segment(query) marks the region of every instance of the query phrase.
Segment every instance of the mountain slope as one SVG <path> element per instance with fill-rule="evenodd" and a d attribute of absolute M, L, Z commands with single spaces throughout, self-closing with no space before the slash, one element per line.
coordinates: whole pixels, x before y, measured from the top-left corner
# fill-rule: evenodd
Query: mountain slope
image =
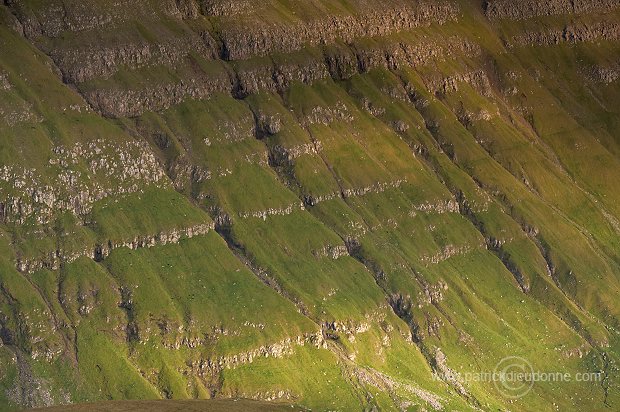
<path fill-rule="evenodd" d="M 613 184 L 620 176 L 620 66 L 620 4 L 616 1 L 450 1 L 152 0 L 133 1 L 7 0 L 0 9 L 0 409 L 115 399 L 247 398 L 290 403 L 317 410 L 612 410 L 618 406 L 620 255 L 620 195 Z M 600 373 L 598 382 L 537 382 L 526 396 L 512 398 L 491 382 L 459 381 L 455 374 L 492 372 L 502 357 L 525 357 L 538 372 Z"/>

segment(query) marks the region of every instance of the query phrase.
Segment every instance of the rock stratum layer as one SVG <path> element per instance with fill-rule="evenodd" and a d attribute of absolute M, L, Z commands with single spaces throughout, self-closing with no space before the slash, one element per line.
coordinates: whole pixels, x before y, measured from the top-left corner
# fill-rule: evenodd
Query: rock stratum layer
<path fill-rule="evenodd" d="M 314 410 L 617 410 L 619 405 L 620 196 L 613 183 L 620 178 L 620 5 L 617 1 L 297 0 L 102 0 L 5 0 L 0 7 L 0 410 L 114 399 L 244 398 L 295 405 Z M 492 372 L 503 358 L 514 356 L 527 360 L 535 370 L 567 373 L 574 379 L 557 383 L 537 382 L 528 394 L 507 392 L 505 387 L 464 377 Z"/>

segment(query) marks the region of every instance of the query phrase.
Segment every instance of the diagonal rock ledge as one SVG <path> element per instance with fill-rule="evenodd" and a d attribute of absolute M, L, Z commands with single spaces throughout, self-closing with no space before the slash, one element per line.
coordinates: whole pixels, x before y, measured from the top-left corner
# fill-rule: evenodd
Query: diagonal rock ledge
<path fill-rule="evenodd" d="M 50 252 L 42 258 L 34 259 L 18 258 L 16 264 L 16 268 L 19 272 L 30 274 L 42 269 L 53 270 L 57 270 L 64 264 L 71 263 L 82 257 L 87 257 L 96 261 L 100 261 L 106 258 L 113 250 L 121 248 L 127 248 L 133 250 L 148 248 L 170 244 L 176 244 L 185 239 L 190 239 L 197 236 L 203 236 L 209 233 L 215 227 L 213 223 L 203 223 L 180 229 L 176 229 L 165 232 L 161 232 L 155 235 L 143 235 L 137 236 L 132 239 L 121 241 L 114 241 L 110 240 L 102 244 L 95 245 L 80 251 L 71 252 L 60 249 Z"/>

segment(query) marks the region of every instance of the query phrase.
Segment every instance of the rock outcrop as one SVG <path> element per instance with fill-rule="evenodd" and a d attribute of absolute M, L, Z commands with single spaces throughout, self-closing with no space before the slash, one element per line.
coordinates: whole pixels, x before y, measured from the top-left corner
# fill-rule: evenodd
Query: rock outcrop
<path fill-rule="evenodd" d="M 59 37 L 64 32 L 76 33 L 102 29 L 113 30 L 137 15 L 144 20 L 156 20 L 160 17 L 159 13 L 175 18 L 187 19 L 196 18 L 199 13 L 199 6 L 192 0 L 165 0 L 159 3 L 158 7 L 153 7 L 153 3 L 146 0 L 115 0 L 110 4 L 103 4 L 97 1 L 90 0 L 71 4 L 69 8 L 62 0 L 51 0 L 36 8 L 32 7 L 27 0 L 8 0 L 4 3 L 10 6 L 19 19 L 23 28 L 23 32 L 28 38 L 35 39 L 43 36 L 53 38 Z"/>
<path fill-rule="evenodd" d="M 478 70 L 478 71 L 459 73 L 452 76 L 441 78 L 433 78 L 428 81 L 427 86 L 429 90 L 439 94 L 445 94 L 458 92 L 462 82 L 469 85 L 482 95 L 488 97 L 492 95 L 492 88 L 487 74 L 482 70 Z"/>
<path fill-rule="evenodd" d="M 84 97 L 96 111 L 107 117 L 136 117 L 147 111 L 161 111 L 189 99 L 207 99 L 215 93 L 231 94 L 232 84 L 227 72 L 223 71 L 207 78 L 204 74 L 198 74 L 174 83 L 166 83 L 133 90 L 116 88 L 92 90 L 84 92 Z"/>
<path fill-rule="evenodd" d="M 379 182 L 373 185 L 360 188 L 356 188 L 344 189 L 342 192 L 344 198 L 348 198 L 352 197 L 363 196 L 370 193 L 381 193 L 389 189 L 394 188 L 398 188 L 402 185 L 406 183 L 406 179 L 399 179 L 389 182 Z"/>
<path fill-rule="evenodd" d="M 520 20 L 540 16 L 548 16 L 560 14 L 578 14 L 600 12 L 607 12 L 620 7 L 620 1 L 616 0 L 553 0 L 549 1 L 533 0 L 523 0 L 519 1 L 507 0 L 487 0 L 484 6 L 485 12 L 488 18 L 493 19 L 503 19 Z"/>
<path fill-rule="evenodd" d="M 126 142 L 118 146 L 110 141 L 96 140 L 85 145 L 79 144 L 69 148 L 62 146 L 54 147 L 52 156 L 44 171 L 17 165 L 4 165 L 0 167 L 0 215 L 3 222 L 22 224 L 31 217 L 37 224 L 47 224 L 54 215 L 60 212 L 68 212 L 78 217 L 88 214 L 94 202 L 110 196 L 141 192 L 149 185 L 166 185 L 165 175 L 154 155 L 144 143 L 134 142 Z M 46 176 L 53 171 L 52 181 Z"/>
<path fill-rule="evenodd" d="M 152 235 L 140 235 L 128 240 L 120 241 L 116 241 L 110 240 L 101 244 L 93 245 L 83 250 L 75 251 L 71 251 L 60 249 L 46 253 L 45 256 L 38 258 L 18 258 L 16 265 L 18 271 L 24 273 L 33 273 L 39 270 L 45 269 L 50 270 L 58 270 L 62 265 L 71 263 L 82 257 L 87 257 L 99 262 L 104 259 L 114 250 L 120 248 L 126 248 L 133 250 L 144 248 L 148 248 L 170 244 L 175 244 L 184 239 L 190 239 L 196 236 L 201 236 L 205 235 L 215 228 L 213 223 L 204 223 L 185 228 L 172 230 Z"/>
<path fill-rule="evenodd" d="M 459 203 L 454 199 L 447 200 L 440 201 L 434 202 L 426 202 L 413 206 L 410 216 L 415 217 L 419 212 L 427 214 L 433 213 L 437 214 L 452 213 L 460 213 L 460 208 Z"/>
<path fill-rule="evenodd" d="M 218 92 L 244 97 L 261 91 L 284 92 L 294 82 L 312 83 L 329 77 L 341 79 L 378 67 L 426 64 L 429 60 L 467 53 L 474 56 L 478 51 L 474 44 L 459 38 L 439 41 L 397 42 L 376 48 L 350 46 L 359 38 L 379 38 L 433 24 L 441 24 L 458 19 L 459 8 L 452 2 L 424 2 L 414 5 L 399 0 L 390 2 L 377 9 L 360 4 L 357 10 L 348 14 L 323 15 L 314 19 L 275 25 L 264 22 L 240 25 L 231 20 L 230 13 L 254 13 L 256 8 L 246 1 L 202 1 L 202 8 L 193 0 L 176 1 L 168 0 L 158 8 L 137 6 L 144 21 L 155 20 L 159 12 L 173 20 L 193 19 L 202 14 L 222 20 L 219 32 L 203 28 L 193 31 L 184 29 L 181 34 L 170 32 L 168 36 L 136 34 L 130 30 L 124 40 L 111 46 L 98 44 L 99 36 L 115 30 L 124 31 L 129 23 L 123 11 L 131 6 L 128 2 L 117 0 L 114 8 L 87 3 L 76 7 L 66 7 L 58 0 L 35 10 L 21 0 L 14 0 L 8 4 L 19 20 L 27 37 L 33 39 L 53 60 L 60 69 L 66 82 L 79 86 L 88 103 L 97 111 L 107 117 L 135 117 L 147 111 L 162 111 L 187 99 L 204 99 Z M 164 67 L 170 71 L 183 73 L 176 80 L 168 79 L 131 88 L 108 87 L 100 81 L 111 78 L 120 70 L 160 70 Z M 208 60 L 221 58 L 231 61 L 230 67 L 219 66 L 205 72 L 192 56 Z M 69 46 L 54 40 L 66 32 L 78 34 L 77 41 Z M 97 87 L 79 85 L 96 80 Z M 276 53 L 288 53 L 287 57 L 271 58 Z M 145 78 L 158 74 L 140 74 Z"/>
<path fill-rule="evenodd" d="M 317 250 L 313 250 L 312 253 L 316 258 L 328 257 L 335 260 L 343 256 L 348 256 L 348 248 L 344 245 L 329 245 Z"/>
<path fill-rule="evenodd" d="M 590 81 L 596 83 L 600 83 L 608 85 L 613 83 L 617 81 L 620 77 L 620 66 L 613 67 L 590 66 L 585 68 L 581 71 L 585 78 Z"/>
<path fill-rule="evenodd" d="M 380 36 L 431 24 L 441 24 L 458 18 L 459 11 L 455 3 L 441 2 L 424 2 L 414 5 L 403 2 L 393 7 L 384 7 L 377 9 L 371 9 L 358 15 L 331 16 L 326 19 L 319 19 L 283 25 L 257 25 L 229 27 L 219 32 L 224 44 L 224 58 L 228 60 L 238 60 L 275 53 L 291 53 L 305 47 L 333 43 L 338 39 L 348 44 L 356 38 Z"/>
<path fill-rule="evenodd" d="M 320 153 L 322 149 L 322 144 L 318 141 L 315 143 L 306 143 L 291 147 L 286 147 L 279 145 L 273 147 L 270 152 L 270 158 L 275 165 L 289 164 L 301 156 L 306 155 L 316 155 Z"/>
<path fill-rule="evenodd" d="M 147 67 L 164 66 L 173 68 L 187 58 L 190 53 L 196 53 L 205 58 L 211 60 L 216 58 L 215 41 L 206 34 L 202 36 L 193 33 L 180 37 L 173 37 L 153 43 L 145 41 L 133 42 L 111 46 L 100 45 L 97 41 L 74 48 L 57 48 L 50 50 L 48 54 L 60 68 L 66 81 L 74 84 L 78 84 L 95 78 L 100 79 L 106 79 L 112 76 L 121 68 L 135 70 Z"/>
<path fill-rule="evenodd" d="M 575 25 L 568 25 L 563 28 L 559 28 L 541 31 L 526 32 L 515 36 L 508 40 L 509 47 L 546 46 L 558 45 L 564 43 L 571 44 L 575 44 L 587 42 L 608 41 L 616 41 L 620 40 L 620 24 L 602 22 L 597 24 L 585 25 L 581 24 Z"/>
<path fill-rule="evenodd" d="M 238 216 L 243 219 L 252 218 L 258 218 L 264 220 L 271 216 L 282 216 L 289 215 L 299 210 L 304 210 L 305 206 L 299 203 L 296 203 L 280 208 L 269 208 L 264 210 L 244 212 L 239 212 Z"/>

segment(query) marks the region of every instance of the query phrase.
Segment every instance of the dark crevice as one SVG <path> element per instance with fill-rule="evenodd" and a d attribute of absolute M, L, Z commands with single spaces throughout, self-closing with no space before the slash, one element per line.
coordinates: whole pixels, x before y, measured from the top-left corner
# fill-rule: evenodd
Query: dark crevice
<path fill-rule="evenodd" d="M 499 203 L 507 213 L 507 215 L 517 223 L 522 229 L 525 234 L 535 243 L 546 262 L 546 269 L 550 277 L 563 296 L 570 302 L 575 305 L 578 310 L 584 313 L 583 307 L 573 298 L 566 292 L 560 283 L 556 271 L 556 266 L 552 260 L 550 254 L 550 250 L 542 240 L 537 228 L 524 222 L 522 217 L 515 214 L 515 208 L 509 202 L 505 195 L 500 194 L 493 196 Z M 491 236 L 487 236 L 475 216 L 463 201 L 459 200 L 461 213 L 471 221 L 473 225 L 483 236 L 486 239 L 489 250 L 495 254 L 508 270 L 512 273 L 523 292 L 529 293 L 529 287 L 526 282 L 523 274 L 519 272 L 505 251 L 500 248 L 497 251 L 493 250 L 497 244 Z M 550 308 L 553 313 L 572 330 L 573 330 L 593 346 L 596 345 L 588 332 L 575 323 L 575 317 L 568 321 L 564 315 L 558 313 L 552 308 Z M 477 185 L 483 192 L 488 193 L 484 184 L 474 176 L 472 176 L 461 168 L 454 157 L 447 156 L 452 160 L 456 167 L 472 178 Z M 439 132 L 439 126 L 432 121 L 426 121 L 427 130 L 435 139 Z M 457 199 L 462 199 L 462 194 L 456 189 L 448 187 Z M 431 163 L 431 170 L 434 170 L 437 175 L 442 175 Z M 416 104 L 416 100 L 415 96 L 410 95 L 412 103 Z M 420 112 L 425 119 L 427 118 Z"/>
<path fill-rule="evenodd" d="M 590 317 L 588 313 L 575 297 L 571 296 L 565 289 L 561 283 L 557 271 L 557 265 L 552 256 L 552 249 L 536 227 L 526 222 L 522 216 L 511 213 L 508 215 L 521 227 L 523 232 L 532 241 L 539 251 L 545 262 L 545 268 L 547 276 L 560 294 L 565 298 L 568 303 L 573 305 L 580 313 Z M 560 319 L 567 327 L 575 332 L 593 347 L 597 347 L 601 344 L 596 342 L 580 320 L 573 314 L 571 309 L 567 307 L 568 313 L 560 312 L 554 307 L 545 306 Z M 514 210 L 505 198 L 497 199 L 508 208 L 506 209 L 512 211 Z M 566 271 L 571 272 L 568 268 Z"/>
<path fill-rule="evenodd" d="M 501 241 L 489 234 L 483 222 L 478 218 L 469 205 L 462 192 L 453 193 L 459 204 L 459 210 L 462 216 L 466 218 L 485 240 L 488 250 L 494 254 L 501 262 L 504 266 L 513 276 L 522 292 L 526 294 L 530 292 L 530 287 L 528 279 L 520 270 L 512 258 L 510 252 L 506 251 Z"/>
<path fill-rule="evenodd" d="M 228 65 L 229 70 L 229 74 L 231 83 L 231 94 L 234 99 L 241 100 L 245 99 L 249 94 L 243 89 L 241 81 L 239 74 L 235 69 Z"/>
<path fill-rule="evenodd" d="M 552 250 L 542 236 L 539 235 L 533 239 L 535 244 L 536 244 L 545 260 L 547 267 L 548 274 L 554 282 L 557 287 L 569 301 L 571 301 L 582 313 L 588 313 L 575 297 L 569 294 L 563 286 L 557 272 L 557 267 L 553 259 L 551 250 Z M 566 273 L 571 276 L 573 272 L 569 269 L 565 269 Z"/>
<path fill-rule="evenodd" d="M 386 297 L 390 306 L 395 314 L 409 326 L 412 336 L 412 340 L 416 345 L 433 371 L 439 376 L 441 376 L 435 355 L 431 351 L 424 342 L 421 326 L 415 319 L 411 311 L 412 303 L 410 298 L 406 298 L 401 294 L 395 294 L 387 290 L 386 279 L 385 273 L 378 263 L 364 254 L 362 247 L 358 239 L 343 239 L 346 245 L 349 255 L 359 261 L 373 276 L 377 284 L 381 289 Z M 471 405 L 477 408 L 482 404 L 472 395 L 464 392 L 456 382 L 450 382 L 444 379 L 444 382 L 452 388 Z M 450 324 L 458 332 L 458 328 L 435 301 L 433 306 Z M 413 151 L 426 156 L 426 163 L 430 163 L 428 160 L 428 149 L 421 145 L 412 148 Z M 413 268 L 410 268 L 417 283 L 423 288 L 425 283 Z M 336 174 L 325 159 L 321 156 L 326 166 L 332 173 L 336 181 L 340 185 Z M 341 195 L 344 200 L 348 204 L 346 197 L 344 195 L 344 189 L 340 186 Z M 431 165 L 431 169 L 439 176 L 436 168 Z M 456 161 L 455 157 L 452 149 L 452 162 Z M 369 228 L 372 227 L 364 220 L 365 225 Z M 433 129 L 432 125 L 428 125 L 430 129 Z M 308 132 L 312 138 L 312 133 L 308 130 Z M 440 177 L 441 182 L 445 181 Z M 436 124 L 434 127 L 439 128 Z M 450 150 L 447 146 L 446 149 Z"/>
<path fill-rule="evenodd" d="M 484 224 L 479 220 L 471 209 L 461 190 L 445 184 L 445 177 L 440 169 L 432 161 L 428 150 L 425 146 L 413 143 L 408 139 L 404 139 L 414 153 L 419 154 L 425 164 L 446 187 L 458 201 L 461 214 L 470 221 L 480 234 L 484 237 L 489 249 L 497 256 L 502 263 L 513 275 L 521 290 L 525 293 L 529 293 L 529 286 L 525 277 L 519 270 L 517 266 L 512 260 L 509 254 L 498 245 L 498 240 L 489 235 L 484 227 Z M 439 126 L 435 121 L 425 119 L 424 115 L 426 130 L 434 137 L 439 149 L 460 169 L 454 151 L 453 145 L 446 143 L 442 144 L 437 138 L 439 130 Z M 414 91 L 408 95 L 412 103 L 417 107 L 420 103 L 420 98 Z M 406 88 L 406 86 L 403 81 L 401 84 Z M 380 120 L 383 121 L 380 117 L 376 117 Z"/>
<path fill-rule="evenodd" d="M 266 270 L 258 266 L 250 252 L 246 249 L 244 245 L 240 243 L 235 239 L 232 228 L 232 221 L 228 216 L 220 213 L 213 218 L 216 222 L 216 231 L 226 242 L 229 248 L 232 252 L 258 279 L 277 293 L 291 302 L 302 315 L 311 318 L 310 312 L 303 302 L 286 291 L 281 286 Z"/>
<path fill-rule="evenodd" d="M 135 315 L 135 311 L 133 301 L 133 291 L 128 287 L 120 287 L 119 292 L 121 299 L 119 306 L 125 313 L 127 321 L 125 329 L 127 344 L 136 343 L 140 341 L 140 333 L 138 324 Z"/>
<path fill-rule="evenodd" d="M 359 402 L 362 406 L 362 410 L 371 412 L 376 412 L 380 410 L 371 392 L 366 390 L 354 372 L 358 367 L 354 362 L 349 359 L 341 346 L 334 342 L 328 342 L 328 349 L 337 357 L 337 361 L 342 375 L 346 382 L 350 384 L 354 391 L 354 393 Z M 397 399 L 393 396 L 392 392 L 388 394 L 395 405 L 398 405 Z"/>
<path fill-rule="evenodd" d="M 466 401 L 477 408 L 482 404 L 472 395 L 468 393 L 457 383 L 443 378 L 441 371 L 437 363 L 436 356 L 424 341 L 424 333 L 420 324 L 413 315 L 413 303 L 410 297 L 406 297 L 399 293 L 394 293 L 389 291 L 386 282 L 385 272 L 377 262 L 370 258 L 365 254 L 361 245 L 358 241 L 348 239 L 346 242 L 350 255 L 364 265 L 369 272 L 373 274 L 378 287 L 382 290 L 387 299 L 388 303 L 394 314 L 407 324 L 411 332 L 411 336 L 412 342 L 416 345 L 433 372 L 438 376 L 442 377 L 442 381 L 451 387 Z M 431 301 L 431 305 L 442 315 L 457 332 L 459 329 L 437 302 Z M 427 284 L 418 274 L 413 268 L 409 268 L 416 282 L 424 289 Z"/>
<path fill-rule="evenodd" d="M 431 351 L 424 342 L 423 334 L 421 330 L 421 326 L 417 321 L 413 315 L 412 309 L 413 305 L 412 299 L 401 294 L 396 294 L 388 291 L 385 284 L 385 273 L 376 262 L 364 256 L 362 249 L 359 243 L 351 245 L 351 241 L 346 247 L 351 248 L 350 255 L 363 265 L 374 277 L 377 284 L 381 289 L 386 297 L 388 303 L 394 314 L 402 320 L 409 327 L 412 341 L 422 354 L 424 358 L 433 371 L 437 369 L 433 366 L 434 358 Z"/>
<path fill-rule="evenodd" d="M 345 189 L 333 168 L 321 153 L 320 147 L 320 143 L 309 128 L 305 128 L 306 132 L 308 135 L 313 145 L 314 149 L 322 163 L 330 173 L 334 181 L 338 187 L 340 197 L 346 202 Z M 364 222 L 368 228 L 372 227 L 365 222 Z M 301 199 L 305 203 L 309 199 Z"/>
<path fill-rule="evenodd" d="M 220 370 L 219 372 L 215 373 L 211 378 L 206 384 L 211 399 L 215 399 L 222 391 L 224 384 L 224 377 Z"/>
<path fill-rule="evenodd" d="M 66 325 L 67 329 L 66 332 L 62 331 L 61 324 L 56 315 L 49 300 L 37 286 L 36 289 L 45 301 L 53 321 L 55 325 L 56 329 L 60 331 L 65 347 L 65 351 L 70 358 L 74 366 L 77 367 L 78 363 L 78 352 L 75 326 L 70 323 Z M 59 265 L 58 278 L 58 287 L 55 298 L 57 299 L 59 304 L 66 319 L 70 319 L 67 311 L 63 304 L 60 296 L 61 290 L 60 284 L 62 283 L 64 263 L 60 256 L 60 250 L 63 250 L 66 246 L 65 241 L 64 230 L 59 220 L 54 227 L 56 242 L 56 256 L 62 261 Z M 23 275 L 34 285 L 28 273 Z M 72 329 L 72 334 L 70 335 L 70 329 Z"/>
<path fill-rule="evenodd" d="M 83 102 L 94 112 L 98 112 L 96 107 L 92 106 L 91 104 L 80 91 L 77 86 L 77 85 L 72 82 L 69 74 L 63 71 L 58 64 L 58 63 L 51 55 L 47 53 L 31 38 L 26 37 L 26 35 L 22 33 L 25 40 L 34 48 L 47 57 L 52 71 L 65 86 L 66 86 L 81 97 Z M 18 14 L 17 14 L 12 6 L 13 0 L 4 0 L 4 4 L 19 24 L 23 24 L 22 20 Z M 63 18 L 66 18 L 68 11 L 65 3 L 61 1 L 61 5 L 63 16 Z"/>
<path fill-rule="evenodd" d="M 482 224 L 471 209 L 460 190 L 447 186 L 459 203 L 459 210 L 485 238 L 489 250 L 495 254 L 504 265 L 513 275 L 518 285 L 524 293 L 529 293 L 529 285 L 525 277 L 511 259 L 510 254 L 501 247 L 498 240 L 489 235 Z M 433 369 L 436 370 L 435 359 L 422 341 L 421 325 L 414 319 L 411 311 L 412 303 L 401 295 L 391 295 L 390 300 L 390 305 L 396 315 L 409 325 L 412 332 L 412 338 Z M 547 270 L 561 292 L 570 302 L 575 303 L 577 308 L 583 312 L 582 308 L 572 299 L 568 296 L 560 286 L 556 276 L 552 276 L 555 272 L 555 266 L 551 260 L 549 252 L 541 244 L 538 240 L 538 230 L 526 224 L 519 223 L 519 219 L 510 214 L 508 216 L 517 221 L 527 235 L 535 241 L 547 263 Z M 593 347 L 597 345 L 593 340 L 588 331 L 583 328 L 581 322 L 572 314 L 568 319 L 551 308 L 554 315 L 570 329 L 577 333 Z M 414 144 L 408 139 L 404 139 L 415 154 L 420 155 L 425 164 L 432 170 L 440 181 L 445 183 L 441 170 L 432 160 L 428 150 L 424 145 Z M 441 144 L 440 140 L 435 139 L 439 147 L 455 165 L 458 169 L 462 170 L 458 164 L 451 145 Z M 426 120 L 425 125 L 429 133 L 434 137 L 438 135 L 439 125 L 432 121 Z M 464 172 L 473 179 L 481 190 L 486 191 L 482 183 L 468 173 Z M 417 105 L 418 97 L 414 94 L 409 96 L 413 104 Z M 447 320 L 451 322 L 439 305 L 434 305 Z M 377 269 L 370 264 L 369 271 L 377 273 Z M 508 199 L 504 196 L 500 203 L 506 203 Z M 515 210 L 509 205 L 505 208 L 510 211 Z M 474 404 L 480 404 L 474 399 Z M 350 254 L 355 257 L 355 252 Z M 363 259 L 358 259 L 363 263 Z"/>
<path fill-rule="evenodd" d="M 542 147 L 542 152 L 558 169 L 559 173 L 566 177 L 576 189 L 586 196 L 593 204 L 597 203 L 593 196 L 580 186 L 572 176 L 568 172 L 555 153 L 543 140 L 534 128 L 533 121 L 531 121 L 531 132 L 537 141 Z M 457 116 L 458 120 L 463 126 L 473 137 L 478 144 L 488 155 L 491 158 L 517 181 L 536 196 L 546 203 L 545 199 L 541 195 L 529 182 L 523 171 L 521 176 L 503 164 L 488 147 L 477 140 L 474 132 L 470 130 L 470 126 L 467 121 L 464 121 L 461 117 Z M 598 243 L 581 225 L 575 222 L 556 206 L 550 204 L 549 207 L 569 222 L 591 242 Z M 597 250 L 597 247 L 593 247 L 593 250 Z M 480 182 L 478 186 L 483 186 Z M 618 261 L 612 257 L 612 260 Z M 604 245 L 600 246 L 605 249 Z M 464 111 L 464 107 L 460 110 Z"/>
<path fill-rule="evenodd" d="M 420 334 L 420 325 L 416 322 L 411 314 L 403 310 L 402 302 L 404 298 L 400 295 L 400 299 L 395 295 L 391 293 L 387 290 L 386 280 L 386 274 L 379 264 L 374 260 L 365 255 L 361 244 L 357 239 L 341 237 L 347 248 L 348 254 L 362 264 L 373 277 L 377 285 L 384 293 L 393 312 L 409 326 L 412 334 L 412 339 L 418 347 L 432 369 L 437 372 L 437 368 L 436 361 L 430 350 L 425 345 Z M 329 163 L 320 155 L 320 151 L 317 150 L 318 156 L 323 162 L 327 169 L 331 172 L 334 179 L 339 186 L 342 199 L 348 204 L 344 191 L 335 172 Z M 475 406 L 481 405 L 473 396 L 469 395 L 464 398 L 470 403 Z M 317 149 L 317 141 L 310 130 L 306 129 L 306 132 Z M 421 287 L 424 288 L 424 283 L 413 269 L 411 269 L 414 273 L 414 277 Z M 325 337 L 337 340 L 337 336 L 330 336 L 329 331 L 324 331 Z M 445 318 L 445 312 L 441 310 L 437 304 L 433 305 Z M 451 326 L 458 330 L 449 318 L 446 317 Z M 367 228 L 372 227 L 360 216 Z M 281 174 L 282 170 L 276 169 L 276 173 Z M 225 233 L 221 235 L 226 239 L 228 237 Z M 463 395 L 457 388 L 453 388 L 460 394 Z M 238 245 L 231 248 L 232 249 L 238 249 Z M 448 385 L 453 386 L 450 382 L 446 382 Z M 232 241 L 226 241 L 230 245 Z M 296 184 L 301 187 L 297 181 Z"/>
<path fill-rule="evenodd" d="M 253 116 L 255 124 L 254 130 L 256 139 L 262 141 L 267 152 L 267 164 L 275 173 L 279 182 L 293 192 L 300 191 L 302 189 L 295 175 L 293 162 L 289 159 L 284 148 L 278 145 L 271 145 L 269 141 L 270 137 L 274 136 L 281 131 L 281 121 L 279 117 L 275 116 L 271 116 L 260 112 L 254 105 L 250 104 L 246 100 L 246 104 Z"/>
<path fill-rule="evenodd" d="M 29 274 L 23 274 L 23 276 L 31 287 L 35 290 L 42 300 L 46 307 L 49 313 L 51 322 L 53 323 L 55 330 L 59 331 L 61 337 L 63 341 L 64 352 L 76 367 L 78 361 L 76 355 L 77 351 L 75 347 L 75 343 L 71 339 L 75 333 L 72 333 L 70 337 L 63 326 L 64 322 L 60 322 L 52 305 L 49 299 L 37 284 L 32 279 Z M 70 328 L 74 327 L 71 325 L 66 325 Z M 64 313 L 66 317 L 66 312 L 64 312 Z"/>
<path fill-rule="evenodd" d="M 482 406 L 476 397 L 465 390 L 457 380 L 447 379 L 438 362 L 437 355 L 424 341 L 419 323 L 415 319 L 412 312 L 413 303 L 410 298 L 405 298 L 401 295 L 391 295 L 389 299 L 389 303 L 395 315 L 408 325 L 412 334 L 412 342 L 416 345 L 434 374 L 443 382 L 450 387 L 462 398 L 469 404 L 478 410 Z"/>
<path fill-rule="evenodd" d="M 18 303 L 5 287 L 5 286 L 0 283 L 0 297 L 2 297 L 6 300 L 11 311 L 12 318 L 16 323 L 15 330 L 10 330 L 9 320 L 10 318 L 4 313 L 0 312 L 0 339 L 4 345 L 19 346 L 27 343 L 27 330 L 20 317 L 17 309 Z"/>

